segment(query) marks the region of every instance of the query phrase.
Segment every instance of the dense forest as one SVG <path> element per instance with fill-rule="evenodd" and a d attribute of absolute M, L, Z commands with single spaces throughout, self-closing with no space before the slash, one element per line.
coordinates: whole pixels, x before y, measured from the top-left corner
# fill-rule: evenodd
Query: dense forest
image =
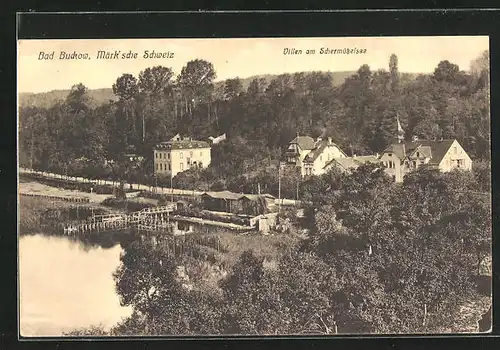
<path fill-rule="evenodd" d="M 212 164 L 208 170 L 184 172 L 174 182 L 179 186 L 206 187 L 254 190 L 257 179 L 272 177 L 270 169 L 279 158 L 283 147 L 299 133 L 314 136 L 329 135 L 349 154 L 371 154 L 382 151 L 395 135 L 397 115 L 409 140 L 414 134 L 422 138 L 456 138 L 474 160 L 490 158 L 489 74 L 489 54 L 486 50 L 465 71 L 449 61 L 437 62 L 434 73 L 413 75 L 398 72 L 398 56 L 388 57 L 388 70 L 373 71 L 365 64 L 339 84 L 330 72 L 305 72 L 245 80 L 237 78 L 215 83 L 216 71 L 211 63 L 200 59 L 188 62 L 177 75 L 169 67 L 157 66 L 145 69 L 137 77 L 127 73 L 118 77 L 112 88 L 115 99 L 96 106 L 87 88 L 81 84 L 74 85 L 65 99 L 49 107 L 23 106 L 19 112 L 20 138 L 20 165 L 37 169 L 96 177 L 116 177 L 152 183 L 152 147 L 179 132 L 203 140 L 226 132 L 228 139 L 212 148 Z M 117 162 L 124 152 L 135 152 L 146 157 L 144 163 L 134 169 Z M 117 160 L 114 166 L 104 160 Z"/>

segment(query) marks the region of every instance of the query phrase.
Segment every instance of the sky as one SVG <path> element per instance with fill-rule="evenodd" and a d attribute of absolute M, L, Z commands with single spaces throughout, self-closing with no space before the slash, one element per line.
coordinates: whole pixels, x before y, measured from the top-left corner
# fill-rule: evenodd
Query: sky
<path fill-rule="evenodd" d="M 291 38 L 171 39 L 124 39 L 18 40 L 18 92 L 41 92 L 70 88 L 73 84 L 82 83 L 90 89 L 111 88 L 118 77 L 125 73 L 130 73 L 137 77 L 141 70 L 158 65 L 170 67 L 177 75 L 188 61 L 199 58 L 212 62 L 216 71 L 218 80 L 237 77 L 244 78 L 255 75 L 290 73 L 305 71 L 354 71 L 364 64 L 368 64 L 372 70 L 388 69 L 389 56 L 394 53 L 398 58 L 400 72 L 427 73 L 433 72 L 440 61 L 447 60 L 458 65 L 463 70 L 468 70 L 471 61 L 478 57 L 482 51 L 489 49 L 489 38 L 485 36 L 441 36 L 439 37 L 363 37 Z M 98 50 L 126 53 L 130 51 L 138 54 L 137 59 L 97 59 Z M 319 54 L 321 48 L 338 49 L 357 49 L 365 53 L 351 54 Z M 173 53 L 173 58 L 143 58 L 144 50 Z M 77 60 L 59 59 L 61 50 L 68 53 L 87 53 L 89 58 Z M 49 53 L 54 52 L 54 58 L 50 60 L 39 59 L 40 52 Z M 284 54 L 285 49 L 302 50 L 302 54 Z M 307 49 L 314 49 L 316 54 L 306 54 Z"/>

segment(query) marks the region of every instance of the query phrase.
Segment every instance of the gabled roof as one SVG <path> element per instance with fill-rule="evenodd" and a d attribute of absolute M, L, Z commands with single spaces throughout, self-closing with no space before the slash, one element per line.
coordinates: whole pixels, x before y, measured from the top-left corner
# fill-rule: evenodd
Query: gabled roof
<path fill-rule="evenodd" d="M 358 167 L 359 165 L 360 164 L 356 163 L 352 157 L 347 157 L 343 158 L 335 158 L 326 164 L 324 168 L 325 168 L 335 163 L 339 164 L 340 166 L 346 170 L 350 169 L 354 169 Z"/>
<path fill-rule="evenodd" d="M 428 147 L 431 149 L 432 157 L 429 164 L 439 164 L 442 160 L 448 151 L 455 140 L 453 139 L 447 139 L 449 140 L 429 141 L 426 140 L 418 141 L 412 144 L 420 144 L 415 148 Z"/>
<path fill-rule="evenodd" d="M 431 158 L 428 164 L 439 164 L 442 160 L 448 151 L 455 140 L 456 139 L 447 139 L 445 140 L 438 140 L 434 141 L 424 140 L 420 140 L 412 142 L 398 143 L 392 144 L 387 147 L 384 151 L 384 153 L 393 153 L 401 159 L 401 160 L 406 157 L 410 157 L 417 149 L 422 151 L 427 155 L 429 154 Z"/>
<path fill-rule="evenodd" d="M 405 143 L 394 143 L 392 144 L 391 144 L 387 147 L 386 148 L 383 153 L 391 153 L 395 154 L 401 161 L 406 155 L 405 146 Z"/>
<path fill-rule="evenodd" d="M 377 157 L 373 155 L 368 155 L 370 156 L 361 156 L 351 157 L 339 158 L 335 158 L 326 164 L 324 168 L 328 167 L 329 166 L 334 162 L 338 163 L 342 167 L 347 170 L 350 169 L 355 169 L 361 165 L 369 162 L 372 163 L 379 163 L 380 161 Z"/>
<path fill-rule="evenodd" d="M 413 149 L 411 149 L 408 151 L 407 156 L 411 157 L 423 158 L 422 157 L 422 156 L 425 158 L 432 158 L 432 150 L 430 146 L 426 145 L 419 145 L 419 146 Z M 419 157 L 417 157 L 416 154 L 418 150 Z"/>
<path fill-rule="evenodd" d="M 203 196 L 207 196 L 215 199 L 234 200 L 239 200 L 246 196 L 243 194 L 235 193 L 228 191 L 218 191 L 216 192 L 206 192 L 201 195 Z"/>
<path fill-rule="evenodd" d="M 298 144 L 301 149 L 304 150 L 311 150 L 315 148 L 315 143 L 313 138 L 309 136 L 297 136 L 297 137 L 293 139 L 290 143 L 294 143 Z"/>
<path fill-rule="evenodd" d="M 369 155 L 367 156 L 359 156 L 353 157 L 354 161 L 360 164 L 363 164 L 368 162 L 373 163 L 379 163 L 380 161 L 380 160 L 377 156 L 373 155 Z"/>
<path fill-rule="evenodd" d="M 304 162 L 314 162 L 322 153 L 327 146 L 333 146 L 337 147 L 345 156 L 345 153 L 341 150 L 339 146 L 334 143 L 329 143 L 329 141 L 327 140 L 322 140 L 312 151 L 308 153 L 304 159 Z"/>

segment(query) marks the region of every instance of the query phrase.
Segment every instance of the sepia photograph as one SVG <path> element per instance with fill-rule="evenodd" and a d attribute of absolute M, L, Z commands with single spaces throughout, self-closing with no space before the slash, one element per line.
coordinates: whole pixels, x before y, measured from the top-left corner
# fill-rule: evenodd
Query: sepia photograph
<path fill-rule="evenodd" d="M 492 230 L 489 36 L 381 36 L 371 37 L 96 39 L 22 39 L 17 41 L 18 133 L 18 291 L 19 333 L 20 337 L 223 336 L 313 336 L 486 333 L 492 330 Z"/>

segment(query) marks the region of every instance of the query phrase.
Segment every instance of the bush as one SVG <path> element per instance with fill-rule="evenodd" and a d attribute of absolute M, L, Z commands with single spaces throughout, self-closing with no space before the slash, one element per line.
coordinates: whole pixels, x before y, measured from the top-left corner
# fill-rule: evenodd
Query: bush
<path fill-rule="evenodd" d="M 206 211 L 202 211 L 198 208 L 183 208 L 185 209 L 176 210 L 175 213 L 179 215 L 185 216 L 194 217 L 207 220 L 223 222 L 227 223 L 231 223 L 244 226 L 249 226 L 249 219 L 239 217 L 232 215 L 231 216 L 218 214 Z"/>
<path fill-rule="evenodd" d="M 152 203 L 139 202 L 133 199 L 120 199 L 111 197 L 105 199 L 101 204 L 106 206 L 131 212 L 139 211 L 145 208 L 156 206 Z"/>

